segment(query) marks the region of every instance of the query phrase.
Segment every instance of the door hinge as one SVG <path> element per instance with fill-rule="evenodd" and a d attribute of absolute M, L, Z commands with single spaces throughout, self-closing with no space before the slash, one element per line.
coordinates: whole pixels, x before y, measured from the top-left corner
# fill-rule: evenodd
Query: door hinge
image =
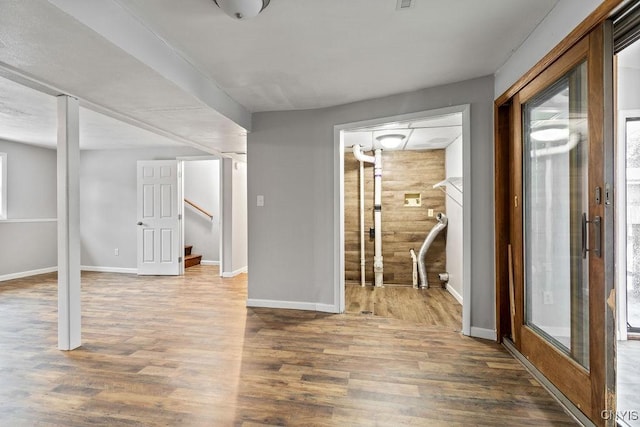
<path fill-rule="evenodd" d="M 183 262 L 182 261 L 182 257 L 179 257 L 178 260 L 179 263 Z"/>
<path fill-rule="evenodd" d="M 180 214 L 178 214 L 178 220 L 181 220 L 182 219 L 182 215 Z"/>

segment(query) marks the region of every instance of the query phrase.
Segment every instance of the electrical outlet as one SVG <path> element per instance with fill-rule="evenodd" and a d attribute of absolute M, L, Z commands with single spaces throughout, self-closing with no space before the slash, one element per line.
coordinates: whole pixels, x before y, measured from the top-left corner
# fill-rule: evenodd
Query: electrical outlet
<path fill-rule="evenodd" d="M 551 291 L 544 291 L 543 294 L 543 303 L 547 305 L 549 305 L 553 304 L 553 295 Z"/>
<path fill-rule="evenodd" d="M 257 195 L 257 200 L 256 205 L 259 207 L 263 207 L 264 205 L 264 195 Z"/>
<path fill-rule="evenodd" d="M 432 209 L 428 209 L 428 217 L 434 217 L 434 210 Z"/>
<path fill-rule="evenodd" d="M 115 248 L 114 250 L 114 254 L 115 256 L 119 256 L 119 248 Z"/>

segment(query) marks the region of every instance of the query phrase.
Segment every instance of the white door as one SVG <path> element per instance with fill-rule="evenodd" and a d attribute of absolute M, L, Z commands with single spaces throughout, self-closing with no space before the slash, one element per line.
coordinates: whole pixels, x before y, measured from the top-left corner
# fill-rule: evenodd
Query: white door
<path fill-rule="evenodd" d="M 137 267 L 139 275 L 179 275 L 182 256 L 179 244 L 179 238 L 180 222 L 178 193 L 178 166 L 175 160 L 161 161 L 137 161 Z"/>

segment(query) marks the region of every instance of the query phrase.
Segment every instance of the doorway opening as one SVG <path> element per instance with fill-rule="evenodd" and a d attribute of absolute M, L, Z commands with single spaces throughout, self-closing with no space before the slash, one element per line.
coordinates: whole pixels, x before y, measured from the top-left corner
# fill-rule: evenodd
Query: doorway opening
<path fill-rule="evenodd" d="M 183 194 L 183 227 L 184 267 L 188 268 L 199 264 L 219 267 L 221 254 L 220 211 L 220 185 L 221 179 L 220 160 L 216 158 L 203 158 L 183 161 L 182 168 Z"/>
<path fill-rule="evenodd" d="M 337 155 L 340 173 L 339 231 L 338 236 L 339 276 L 336 280 L 340 311 L 397 318 L 430 325 L 451 326 L 468 336 L 470 332 L 469 296 L 470 292 L 470 241 L 463 231 L 470 228 L 469 195 L 462 190 L 468 187 L 470 154 L 469 105 L 463 105 L 336 126 Z"/>
<path fill-rule="evenodd" d="M 189 240 L 202 241 L 198 246 L 194 244 L 192 251 L 199 252 L 201 247 L 203 252 L 202 265 L 219 266 L 218 270 L 220 277 L 234 277 L 247 271 L 247 172 L 245 155 L 235 154 L 227 156 L 207 156 L 181 157 L 177 158 L 181 174 L 179 179 L 180 197 L 179 209 L 183 219 L 181 229 L 180 248 L 190 245 Z M 193 202 L 196 206 L 183 202 L 185 198 Z M 196 225 L 195 220 L 199 221 L 200 225 Z M 202 200 L 202 204 L 198 204 L 198 200 Z"/>

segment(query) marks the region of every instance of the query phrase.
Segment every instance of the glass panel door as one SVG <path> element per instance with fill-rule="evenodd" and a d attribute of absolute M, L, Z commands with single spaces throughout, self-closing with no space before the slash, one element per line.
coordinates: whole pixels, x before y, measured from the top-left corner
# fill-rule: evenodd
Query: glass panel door
<path fill-rule="evenodd" d="M 510 107 L 512 145 L 508 154 L 512 172 L 509 192 L 509 240 L 512 251 L 509 282 L 513 345 L 534 367 L 586 416 L 597 425 L 603 425 L 602 411 L 613 408 L 610 391 L 615 389 L 613 366 L 615 343 L 612 336 L 614 314 L 610 302 L 615 296 L 613 285 L 613 259 L 612 116 L 612 98 L 605 88 L 611 87 L 610 75 L 605 72 L 614 68 L 607 53 L 609 26 L 603 24 L 575 44 L 514 94 Z"/>
<path fill-rule="evenodd" d="M 525 323 L 545 340 L 585 368 L 589 369 L 589 269 L 587 253 L 587 231 L 589 227 L 588 173 L 589 155 L 587 110 L 587 62 L 582 62 L 522 105 L 523 120 L 524 224 L 525 288 Z"/>

